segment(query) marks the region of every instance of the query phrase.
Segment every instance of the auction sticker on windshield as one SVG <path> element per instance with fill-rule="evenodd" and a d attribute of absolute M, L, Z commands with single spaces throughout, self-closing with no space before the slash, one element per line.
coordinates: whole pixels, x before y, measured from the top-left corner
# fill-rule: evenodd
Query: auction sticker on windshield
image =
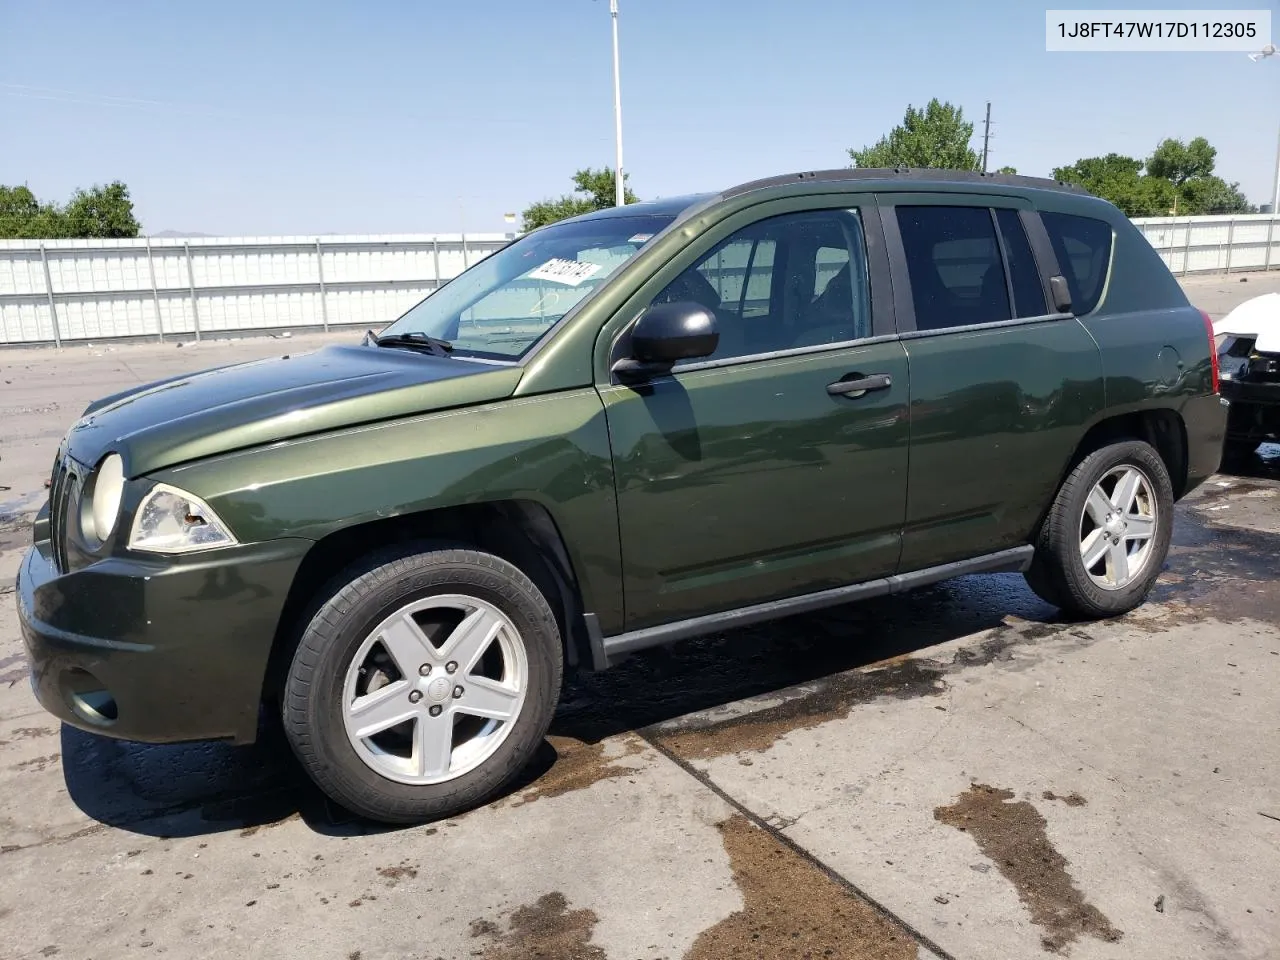
<path fill-rule="evenodd" d="M 528 274 L 528 278 L 552 281 L 576 287 L 602 269 L 601 264 L 554 258 Z"/>

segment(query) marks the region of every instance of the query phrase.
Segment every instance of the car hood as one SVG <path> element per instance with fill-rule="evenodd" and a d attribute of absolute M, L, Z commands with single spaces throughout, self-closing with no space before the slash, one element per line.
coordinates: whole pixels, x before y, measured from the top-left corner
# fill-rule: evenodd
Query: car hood
<path fill-rule="evenodd" d="M 373 346 L 332 346 L 315 351 L 216 368 L 153 383 L 92 403 L 67 435 L 66 452 L 81 464 L 94 465 L 110 450 L 124 456 L 126 475 L 133 477 L 179 463 L 308 434 L 509 397 L 520 379 L 521 368 Z"/>

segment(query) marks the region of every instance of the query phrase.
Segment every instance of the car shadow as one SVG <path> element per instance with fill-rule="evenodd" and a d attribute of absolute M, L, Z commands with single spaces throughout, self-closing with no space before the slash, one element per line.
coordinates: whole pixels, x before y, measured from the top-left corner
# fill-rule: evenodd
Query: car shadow
<path fill-rule="evenodd" d="M 880 597 L 692 640 L 639 654 L 600 674 L 583 673 L 568 682 L 551 733 L 591 742 L 628 731 L 639 730 L 747 698 L 780 691 L 921 650 L 1001 625 L 1008 614 L 1043 623 L 1057 618 L 1058 611 L 1032 594 L 1020 574 L 971 575 L 895 596 Z"/>
<path fill-rule="evenodd" d="M 1280 444 L 1263 444 L 1254 453 L 1222 462 L 1220 472 L 1225 475 L 1237 476 L 1242 478 L 1280 480 Z"/>
<path fill-rule="evenodd" d="M 1034 597 L 1016 573 L 966 577 L 894 597 L 878 598 L 645 651 L 600 674 L 583 673 L 567 680 L 551 735 L 594 744 L 607 737 L 897 657 L 999 625 L 1007 614 L 1043 621 L 1055 618 L 1056 610 Z M 142 835 L 170 838 L 234 832 L 247 836 L 281 823 L 300 820 L 317 833 L 338 837 L 379 833 L 397 829 L 365 820 L 330 802 L 306 777 L 277 724 L 264 718 L 258 742 L 245 747 L 216 742 L 157 745 L 119 741 L 64 726 L 61 735 L 64 778 L 69 795 L 84 814 L 101 823 Z M 555 765 L 559 754 L 552 742 L 545 740 L 534 760 L 504 793 L 508 797 L 535 783 Z"/>

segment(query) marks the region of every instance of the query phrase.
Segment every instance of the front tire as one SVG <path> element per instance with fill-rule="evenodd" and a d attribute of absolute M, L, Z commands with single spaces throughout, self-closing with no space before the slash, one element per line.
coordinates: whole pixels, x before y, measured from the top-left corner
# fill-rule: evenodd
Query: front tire
<path fill-rule="evenodd" d="M 1172 485 L 1166 466 L 1155 449 L 1141 440 L 1110 444 L 1084 457 L 1062 484 L 1038 535 L 1034 560 L 1026 578 L 1033 591 L 1071 618 L 1096 619 L 1121 615 L 1139 606 L 1149 594 L 1164 564 L 1171 539 L 1174 501 Z"/>
<path fill-rule="evenodd" d="M 416 546 L 376 553 L 343 574 L 303 632 L 286 680 L 282 714 L 287 737 L 307 772 L 326 794 L 351 811 L 383 822 L 408 823 L 449 817 L 490 800 L 524 768 L 538 748 L 554 714 L 562 679 L 562 645 L 556 621 L 543 595 L 518 568 L 493 555 L 469 549 Z"/>

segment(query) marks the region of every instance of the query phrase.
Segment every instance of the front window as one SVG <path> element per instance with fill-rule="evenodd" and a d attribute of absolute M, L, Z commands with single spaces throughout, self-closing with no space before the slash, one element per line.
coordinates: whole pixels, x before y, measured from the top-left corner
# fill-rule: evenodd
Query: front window
<path fill-rule="evenodd" d="M 672 221 L 672 216 L 611 217 L 553 225 L 530 234 L 492 254 L 426 298 L 381 332 L 380 336 L 422 334 L 453 343 L 453 354 L 511 361 L 522 357 L 558 320 L 603 283 L 655 235 Z"/>
<path fill-rule="evenodd" d="M 865 244 L 860 216 L 856 210 L 821 210 L 780 215 L 759 221 L 733 234 L 684 271 L 657 296 L 654 302 L 694 301 L 716 314 L 720 336 L 716 351 L 708 358 L 699 358 L 692 363 L 757 355 L 792 349 L 853 341 L 871 336 L 871 307 Z"/>

